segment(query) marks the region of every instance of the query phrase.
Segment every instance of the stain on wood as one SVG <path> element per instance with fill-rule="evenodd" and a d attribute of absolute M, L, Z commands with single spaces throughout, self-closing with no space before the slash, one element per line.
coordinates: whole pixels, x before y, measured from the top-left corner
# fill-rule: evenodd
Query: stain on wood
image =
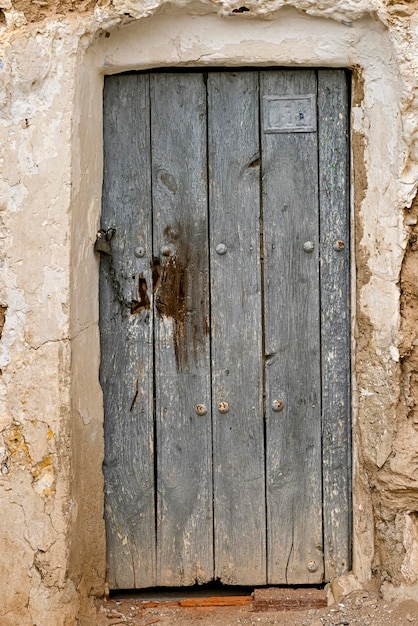
<path fill-rule="evenodd" d="M 209 332 L 208 309 L 202 306 L 202 287 L 201 280 L 202 272 L 207 271 L 207 259 L 205 255 L 206 247 L 204 243 L 192 246 L 192 231 L 189 227 L 178 224 L 175 228 L 167 227 L 164 234 L 168 242 L 175 243 L 175 252 L 158 265 L 158 287 L 156 291 L 156 309 L 159 315 L 171 319 L 174 325 L 173 335 L 177 368 L 188 366 L 190 354 L 196 362 L 199 349 L 205 349 L 206 337 Z"/>
<path fill-rule="evenodd" d="M 151 147 L 153 255 L 160 257 L 160 275 L 155 297 L 154 319 L 155 387 L 155 428 L 157 453 L 155 470 L 156 488 L 157 576 L 160 585 L 180 586 L 206 582 L 213 579 L 212 458 L 210 367 L 210 339 L 207 330 L 209 314 L 209 269 L 208 244 L 206 88 L 202 74 L 163 73 L 150 75 Z M 208 409 L 207 417 L 198 415 L 195 408 L 203 403 Z"/>
<path fill-rule="evenodd" d="M 134 299 L 131 304 L 131 313 L 135 314 L 150 308 L 150 300 L 148 296 L 148 289 L 146 279 L 143 273 L 138 276 L 138 300 Z"/>
<path fill-rule="evenodd" d="M 157 290 L 159 286 L 160 277 L 161 273 L 161 266 L 159 257 L 154 256 L 150 264 L 152 279 L 152 288 L 154 295 Z"/>

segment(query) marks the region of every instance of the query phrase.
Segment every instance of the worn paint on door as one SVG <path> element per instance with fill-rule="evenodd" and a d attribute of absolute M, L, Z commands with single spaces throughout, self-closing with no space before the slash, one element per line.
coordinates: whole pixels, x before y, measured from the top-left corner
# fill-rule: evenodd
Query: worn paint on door
<path fill-rule="evenodd" d="M 347 75 L 343 70 L 156 72 L 106 77 L 104 107 L 104 172 L 102 228 L 115 228 L 111 256 L 102 255 L 100 283 L 101 373 L 105 412 L 105 484 L 109 587 L 113 588 L 191 585 L 216 580 L 232 585 L 317 584 L 347 570 L 350 566 L 349 423 L 350 372 L 349 309 L 348 122 Z"/>

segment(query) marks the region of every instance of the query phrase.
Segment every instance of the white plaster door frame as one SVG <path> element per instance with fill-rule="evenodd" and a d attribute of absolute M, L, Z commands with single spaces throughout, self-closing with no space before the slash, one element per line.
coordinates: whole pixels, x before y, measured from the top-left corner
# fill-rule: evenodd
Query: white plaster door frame
<path fill-rule="evenodd" d="M 100 355 L 98 335 L 98 261 L 91 248 L 100 220 L 102 184 L 102 92 L 104 75 L 150 68 L 181 66 L 251 66 L 348 67 L 354 70 L 351 123 L 353 167 L 352 217 L 357 248 L 353 247 L 352 266 L 353 329 L 356 309 L 370 321 L 372 353 L 364 346 L 353 355 L 353 450 L 354 460 L 353 571 L 360 581 L 368 581 L 372 575 L 375 543 L 372 506 L 364 463 L 382 465 L 389 454 L 394 432 L 393 416 L 398 396 L 399 372 L 396 343 L 399 324 L 399 292 L 397 283 L 405 240 L 400 215 L 414 193 L 411 169 L 402 170 L 405 153 L 401 116 L 396 95 L 402 91 L 397 57 L 388 30 L 375 17 L 349 9 L 341 14 L 341 7 L 312 9 L 313 15 L 301 14 L 290 6 L 271 12 L 260 5 L 268 19 L 246 14 L 218 15 L 215 8 L 190 5 L 182 8 L 166 6 L 153 15 L 138 5 L 128 19 L 115 8 L 97 8 L 94 22 L 80 40 L 75 86 L 73 123 L 72 226 L 72 396 L 75 425 L 73 432 L 73 512 L 71 520 L 73 570 L 90 586 L 98 588 L 103 584 L 104 554 L 103 493 L 96 486 L 103 480 L 101 463 L 103 410 L 98 375 Z M 375 393 L 375 380 L 385 384 Z M 96 562 L 95 574 L 85 575 Z M 85 459 L 89 459 L 89 473 L 85 472 Z M 373 431 L 373 442 L 365 433 Z M 374 415 L 383 417 L 370 423 Z M 379 221 L 374 217 L 379 206 Z M 361 273 L 356 275 L 356 261 Z"/>

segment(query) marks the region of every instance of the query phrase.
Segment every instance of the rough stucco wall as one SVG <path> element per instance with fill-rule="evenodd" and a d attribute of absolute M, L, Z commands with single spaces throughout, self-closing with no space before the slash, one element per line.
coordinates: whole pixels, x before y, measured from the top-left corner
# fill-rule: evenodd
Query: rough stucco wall
<path fill-rule="evenodd" d="M 417 493 L 418 405 L 418 356 L 417 352 L 418 338 L 418 267 L 416 254 L 418 249 L 418 196 L 413 201 L 410 210 L 405 211 L 405 222 L 408 229 L 408 241 L 400 275 L 401 337 L 400 348 L 400 395 L 396 415 L 396 430 L 390 456 L 385 464 L 373 479 L 374 494 L 373 498 L 376 512 L 376 550 L 377 556 L 375 566 L 382 579 L 384 588 L 398 585 L 402 590 L 407 586 L 417 589 L 418 573 L 418 533 Z M 389 596 L 394 596 L 395 591 L 391 588 Z"/>
<path fill-rule="evenodd" d="M 50 38 L 47 28 L 36 39 L 17 29 L 10 33 L 2 55 L 1 112 L 2 175 L 0 188 L 1 196 L 2 277 L 1 300 L 6 308 L 0 354 L 1 370 L 0 451 L 1 472 L 0 487 L 0 540 L 1 546 L 0 575 L 4 615 L 1 620 L 4 625 L 41 623 L 47 606 L 51 612 L 51 619 L 59 623 L 66 614 L 73 616 L 76 599 L 73 585 L 67 574 L 68 547 L 65 540 L 69 502 L 70 459 L 67 451 L 70 440 L 70 349 L 68 323 L 69 255 L 68 245 L 71 153 L 69 141 L 56 144 L 57 133 L 69 139 L 70 114 L 63 101 L 67 83 L 65 63 L 59 58 L 57 40 Z M 19 58 L 28 59 L 23 65 L 18 63 Z M 65 89 L 55 89 L 59 82 Z M 73 601 L 74 606 L 68 605 L 66 599 Z"/>
<path fill-rule="evenodd" d="M 97 293 L 92 294 L 93 281 L 81 280 L 84 274 L 97 278 L 97 262 L 91 251 L 98 218 L 101 160 L 87 128 L 78 133 L 79 112 L 84 106 L 89 120 L 98 115 L 95 103 L 82 101 L 82 92 L 89 93 L 88 76 L 77 86 L 77 75 L 89 47 L 100 55 L 104 40 L 118 39 L 118 28 L 155 13 L 163 2 L 124 0 L 30 2 L 26 0 L 4 0 L 0 4 L 0 238 L 1 242 L 0 333 L 0 620 L 3 625 L 62 624 L 91 623 L 92 605 L 84 598 L 103 591 L 104 569 L 101 460 L 102 456 L 100 391 L 97 380 Z M 280 8 L 293 6 L 302 14 L 343 24 L 348 33 L 345 56 L 355 71 L 352 120 L 353 131 L 356 276 L 356 315 L 354 361 L 355 384 L 353 437 L 355 449 L 354 531 L 359 548 L 355 549 L 354 570 L 363 584 L 372 579 L 390 596 L 399 593 L 418 597 L 418 425 L 418 303 L 416 259 L 418 239 L 416 188 L 418 172 L 418 2 L 305 0 L 246 1 L 249 13 L 239 17 L 243 26 L 256 15 L 271 21 L 284 15 Z M 359 67 L 357 48 L 367 48 L 367 29 L 356 35 L 356 24 L 371 16 L 369 36 L 374 37 L 372 23 L 385 34 L 387 58 L 373 60 L 374 48 L 367 69 Z M 184 12 L 220 14 L 226 20 L 241 2 L 205 2 L 198 7 L 183 1 Z M 170 54 L 172 65 L 186 57 L 191 64 L 202 51 L 197 48 Z M 377 96 L 372 86 L 387 71 L 387 91 Z M 89 153 L 90 166 L 81 172 L 74 152 Z M 323 66 L 331 53 L 325 40 L 320 51 Z M 86 369 L 76 355 L 81 353 L 92 356 Z M 380 154 L 371 144 L 379 135 Z M 166 5 L 174 14 L 176 5 Z"/>

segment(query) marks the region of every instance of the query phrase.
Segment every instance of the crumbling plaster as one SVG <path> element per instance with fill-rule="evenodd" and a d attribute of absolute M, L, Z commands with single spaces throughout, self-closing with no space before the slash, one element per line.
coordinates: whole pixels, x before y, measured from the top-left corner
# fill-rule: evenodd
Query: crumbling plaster
<path fill-rule="evenodd" d="M 102 175 L 102 128 L 101 107 L 103 75 L 132 69 L 187 65 L 249 65 L 347 67 L 353 70 L 352 130 L 353 264 L 353 574 L 342 586 L 377 584 L 388 597 L 399 595 L 418 597 L 418 426 L 418 358 L 416 352 L 418 310 L 414 246 L 418 166 L 418 3 L 386 0 L 270 0 L 246 2 L 248 13 L 235 14 L 231 11 L 242 4 L 224 1 L 178 2 L 119 0 L 30 2 L 26 0 L 2 0 L 0 14 L 0 221 L 1 255 L 0 298 L 0 466 L 0 619 L 2 626 L 94 624 L 94 604 L 87 598 L 103 593 L 105 580 L 102 459 L 103 451 L 101 390 L 98 381 L 98 261 L 92 250 L 99 219 Z"/>

